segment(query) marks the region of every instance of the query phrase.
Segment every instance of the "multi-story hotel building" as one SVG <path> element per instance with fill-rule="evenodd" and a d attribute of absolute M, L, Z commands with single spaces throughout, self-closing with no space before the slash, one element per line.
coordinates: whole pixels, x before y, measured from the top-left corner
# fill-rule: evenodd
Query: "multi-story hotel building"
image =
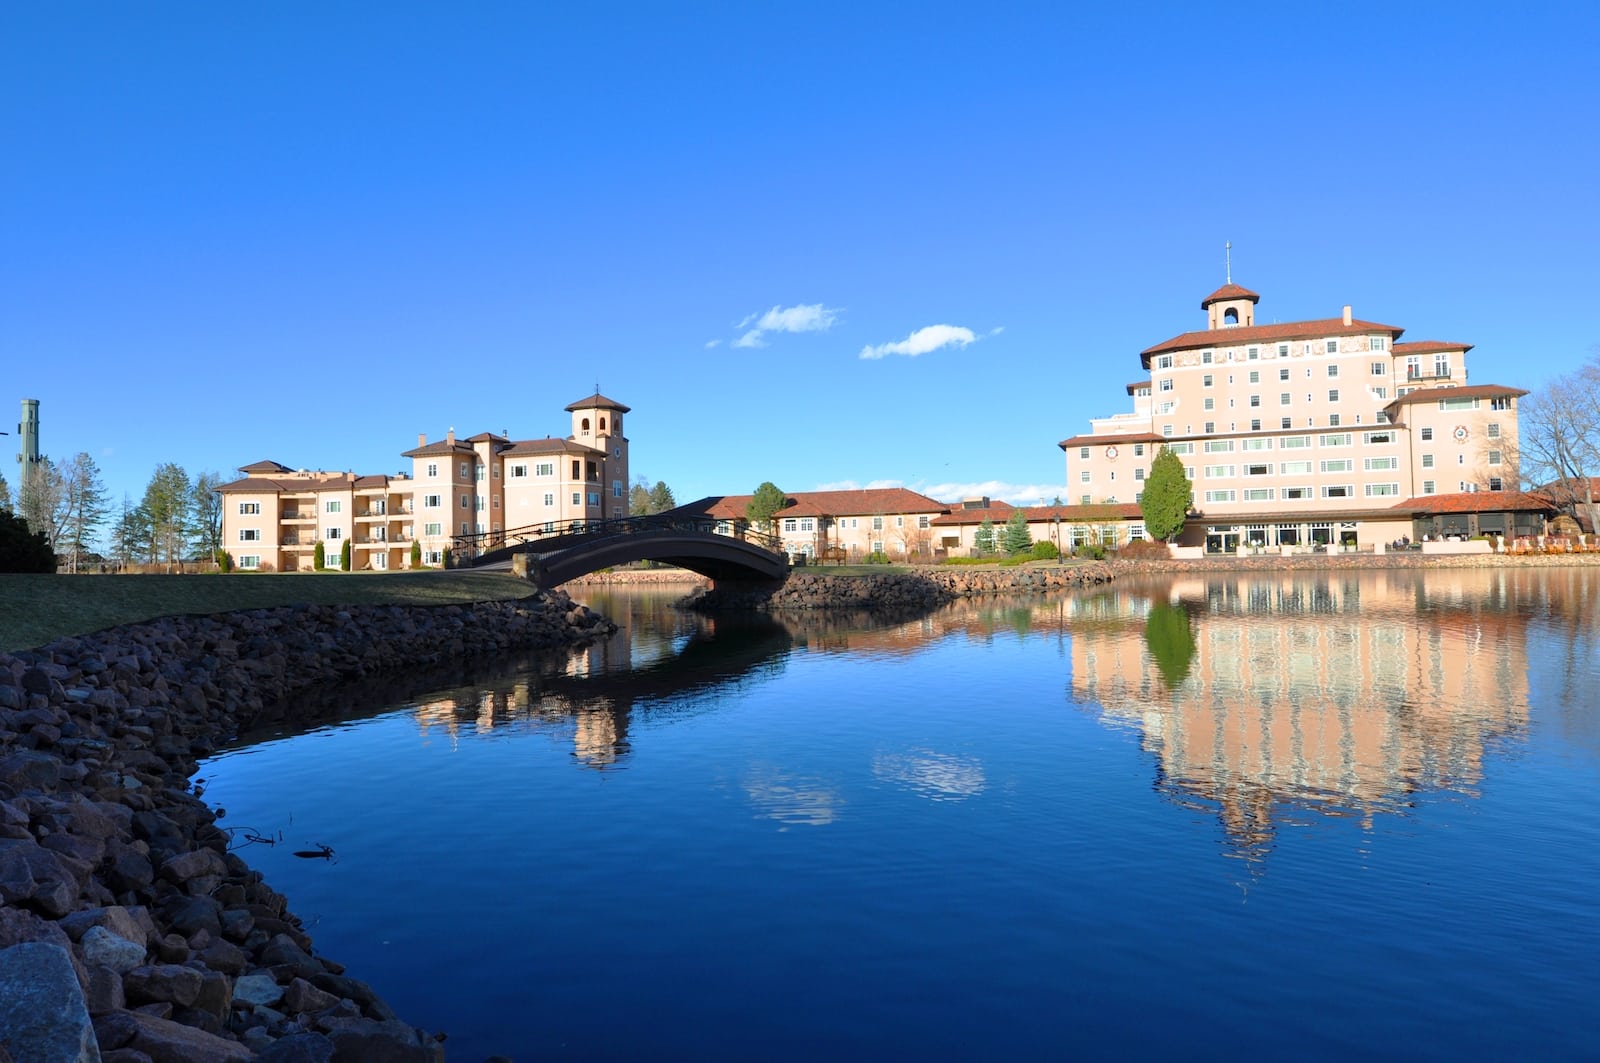
<path fill-rule="evenodd" d="M 1468 385 L 1466 357 L 1470 344 L 1436 341 L 1400 342 L 1403 328 L 1355 318 L 1348 304 L 1340 317 L 1265 325 L 1256 323 L 1257 294 L 1230 282 L 1202 300 L 1208 326 L 1153 345 L 1139 354 L 1149 377 L 1126 386 L 1133 410 L 1092 420 L 1090 432 L 1064 440 L 1070 501 L 1082 505 L 1138 502 L 1153 459 L 1163 445 L 1178 454 L 1192 483 L 1192 514 L 1183 541 L 1223 552 L 1251 543 L 1265 547 L 1385 543 L 1411 533 L 1413 499 L 1424 512 L 1426 496 L 1476 492 L 1513 492 L 1516 487 L 1517 401 L 1526 391 L 1497 385 Z M 1513 534 L 1516 527 L 1495 528 L 1486 516 L 1482 530 Z"/>
<path fill-rule="evenodd" d="M 361 476 L 348 472 L 295 470 L 271 460 L 240 467 L 243 478 L 223 485 L 223 543 L 240 569 L 274 571 L 312 570 L 316 545 L 321 542 L 329 566 L 335 564 L 347 540 L 351 545 L 353 570 L 390 570 L 410 567 L 413 541 L 419 544 L 422 564 L 439 565 L 454 536 L 489 535 L 542 524 L 626 516 L 629 448 L 622 421 L 630 409 L 598 393 L 567 406 L 573 431 L 565 438 L 515 440 L 488 432 L 458 440 L 453 429 L 433 444 L 420 435 L 416 447 L 402 454 L 412 460 L 411 474 Z"/>

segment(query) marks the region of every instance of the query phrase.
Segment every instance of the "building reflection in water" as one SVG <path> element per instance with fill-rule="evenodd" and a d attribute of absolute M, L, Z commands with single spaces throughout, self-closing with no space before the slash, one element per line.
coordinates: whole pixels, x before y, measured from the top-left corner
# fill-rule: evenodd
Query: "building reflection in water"
<path fill-rule="evenodd" d="M 1254 861 L 1270 851 L 1280 820 L 1310 813 L 1361 818 L 1403 811 L 1421 789 L 1476 795 L 1487 753 L 1496 743 L 1525 732 L 1529 711 L 1527 619 L 1504 572 L 1442 570 L 1426 573 L 1291 573 L 1183 580 L 1123 589 L 1082 602 L 1070 619 L 1073 699 L 1099 705 L 1106 719 L 1133 726 L 1157 762 L 1157 789 L 1181 805 L 1214 813 L 1227 833 L 1230 854 Z"/>

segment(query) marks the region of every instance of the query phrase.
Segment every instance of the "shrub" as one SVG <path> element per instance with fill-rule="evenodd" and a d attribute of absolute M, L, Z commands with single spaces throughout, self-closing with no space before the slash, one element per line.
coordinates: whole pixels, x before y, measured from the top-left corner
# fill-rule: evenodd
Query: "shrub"
<path fill-rule="evenodd" d="M 879 551 L 874 551 L 866 556 L 864 563 L 874 565 L 888 565 L 890 560 L 886 553 Z"/>
<path fill-rule="evenodd" d="M 1059 552 L 1055 544 L 1047 540 L 1043 540 L 1033 543 L 1031 557 L 1036 560 L 1052 560 L 1059 558 Z"/>
<path fill-rule="evenodd" d="M 421 567 L 422 559 L 422 549 L 419 540 L 412 540 L 410 552 L 410 568 L 417 569 Z"/>
<path fill-rule="evenodd" d="M 1105 547 L 1097 543 L 1086 543 L 1075 548 L 1076 556 L 1082 559 L 1095 560 L 1104 560 L 1106 553 Z"/>
<path fill-rule="evenodd" d="M 313 568 L 320 571 L 324 569 L 326 556 L 325 547 L 323 542 L 319 541 L 315 543 L 313 555 Z"/>
<path fill-rule="evenodd" d="M 451 567 L 453 556 L 452 548 L 446 547 L 442 550 L 441 561 L 442 567 L 447 569 Z"/>
<path fill-rule="evenodd" d="M 220 572 L 225 573 L 229 573 L 233 571 L 234 565 L 234 561 L 230 553 L 222 549 L 217 549 L 214 553 L 214 559 Z"/>
<path fill-rule="evenodd" d="M 346 572 L 351 571 L 353 551 L 352 543 L 349 539 L 345 539 L 341 548 L 339 566 L 340 570 Z"/>
<path fill-rule="evenodd" d="M 43 532 L 31 532 L 24 518 L 13 513 L 0 511 L 0 572 L 25 573 L 54 573 L 56 569 L 56 556 Z"/>
<path fill-rule="evenodd" d="M 966 557 L 953 556 L 945 558 L 942 564 L 952 566 L 982 565 L 994 563 L 992 558 L 978 557 Z"/>
<path fill-rule="evenodd" d="M 1119 550 L 1117 555 L 1120 559 L 1129 560 L 1154 560 L 1171 558 L 1171 554 L 1167 543 L 1153 540 L 1135 540 L 1123 545 Z"/>

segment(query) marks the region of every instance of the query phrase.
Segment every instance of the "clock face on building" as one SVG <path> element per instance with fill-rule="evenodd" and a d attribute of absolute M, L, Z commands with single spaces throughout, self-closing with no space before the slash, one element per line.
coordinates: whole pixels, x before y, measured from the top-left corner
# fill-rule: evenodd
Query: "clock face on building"
<path fill-rule="evenodd" d="M 1118 452 L 1116 447 L 1112 446 L 1107 448 L 1106 453 L 1107 458 L 1113 460 L 1117 459 Z"/>
<path fill-rule="evenodd" d="M 1468 429 L 1464 426 L 1457 426 L 1454 430 L 1453 435 L 1457 442 L 1465 442 L 1469 435 Z"/>

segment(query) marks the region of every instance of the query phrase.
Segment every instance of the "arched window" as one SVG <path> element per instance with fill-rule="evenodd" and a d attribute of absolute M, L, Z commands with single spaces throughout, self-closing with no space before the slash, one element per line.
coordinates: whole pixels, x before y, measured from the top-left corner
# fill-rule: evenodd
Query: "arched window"
<path fill-rule="evenodd" d="M 1238 326 L 1238 309 L 1231 307 L 1225 310 L 1224 317 L 1224 326 Z"/>
<path fill-rule="evenodd" d="M 599 429 L 603 434 L 607 429 L 607 425 L 606 418 L 602 417 L 599 420 Z"/>
<path fill-rule="evenodd" d="M 588 418 L 582 418 L 580 426 L 582 433 L 588 433 L 590 429 L 590 422 Z"/>

